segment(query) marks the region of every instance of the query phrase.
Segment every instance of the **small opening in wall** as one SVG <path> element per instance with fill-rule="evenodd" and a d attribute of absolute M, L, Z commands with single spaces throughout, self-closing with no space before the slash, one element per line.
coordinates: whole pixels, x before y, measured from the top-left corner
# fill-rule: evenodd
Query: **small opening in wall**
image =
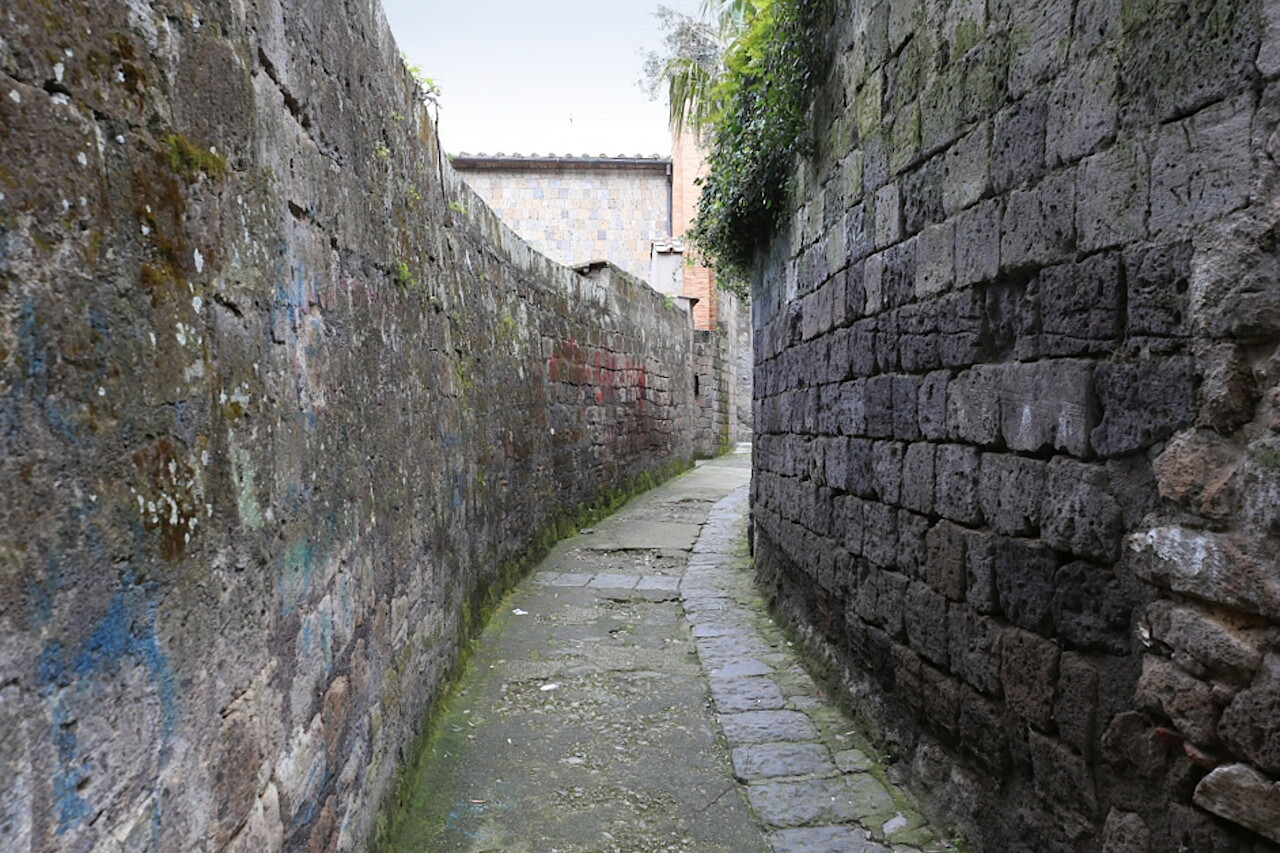
<path fill-rule="evenodd" d="M 700 379 L 699 375 L 695 374 L 693 378 L 693 390 L 695 397 L 700 396 Z"/>

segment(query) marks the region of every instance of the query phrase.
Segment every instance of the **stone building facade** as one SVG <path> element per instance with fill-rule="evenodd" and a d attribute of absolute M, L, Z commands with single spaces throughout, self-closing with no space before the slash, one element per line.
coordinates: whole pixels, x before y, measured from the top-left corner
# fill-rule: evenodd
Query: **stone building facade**
<path fill-rule="evenodd" d="M 537 250 L 568 267 L 605 259 L 639 279 L 650 280 L 652 245 L 672 235 L 671 160 L 665 158 L 493 156 L 463 154 L 450 160 L 469 185 L 513 230 Z"/>

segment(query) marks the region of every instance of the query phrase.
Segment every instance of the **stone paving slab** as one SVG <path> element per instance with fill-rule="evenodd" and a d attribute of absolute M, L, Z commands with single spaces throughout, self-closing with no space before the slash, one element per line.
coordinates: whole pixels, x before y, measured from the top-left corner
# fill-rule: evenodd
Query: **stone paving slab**
<path fill-rule="evenodd" d="M 882 853 L 950 850 L 933 836 L 903 794 L 888 788 L 869 748 L 853 733 L 851 723 L 827 704 L 779 630 L 768 621 L 745 554 L 746 458 L 730 456 L 708 463 L 635 500 L 592 530 L 560 543 L 492 617 L 452 698 L 442 710 L 405 813 L 385 850 L 480 853 Z"/>
<path fill-rule="evenodd" d="M 757 817 L 770 829 L 769 840 L 775 853 L 905 853 L 909 851 L 948 851 L 954 849 L 930 830 L 905 793 L 892 787 L 850 719 L 828 702 L 780 630 L 768 618 L 764 602 L 754 584 L 745 547 L 745 489 L 728 496 L 712 507 L 706 528 L 693 549 L 697 566 L 687 570 L 680 589 L 702 664 L 710 676 L 712 699 L 732 755 L 734 770 Z"/>

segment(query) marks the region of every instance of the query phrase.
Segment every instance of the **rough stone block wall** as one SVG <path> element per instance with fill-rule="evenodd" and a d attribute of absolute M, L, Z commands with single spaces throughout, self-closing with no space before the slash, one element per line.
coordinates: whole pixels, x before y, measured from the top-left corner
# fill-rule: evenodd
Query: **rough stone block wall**
<path fill-rule="evenodd" d="M 1277 161 L 1280 156 L 1280 2 L 1259 0 L 977 1 L 869 0 L 838 4 L 829 44 L 836 59 L 813 114 L 815 153 L 800 166 L 793 224 L 764 254 L 755 285 L 756 383 L 754 511 L 758 567 L 783 610 L 822 654 L 906 777 L 985 850 L 1261 851 L 1280 843 L 1280 272 Z"/>
<path fill-rule="evenodd" d="M 665 239 L 670 235 L 669 210 L 671 187 L 667 161 L 655 160 L 653 166 L 639 169 L 576 167 L 570 162 L 558 168 L 466 169 L 464 179 L 487 204 L 530 245 L 557 261 L 569 266 L 606 259 L 644 281 L 650 277 L 651 242 Z"/>
<path fill-rule="evenodd" d="M 692 360 L 695 379 L 693 406 L 693 423 L 694 451 L 699 457 L 708 458 L 721 454 L 729 446 L 730 434 L 729 378 L 726 373 L 727 340 L 722 332 L 695 329 Z"/>
<path fill-rule="evenodd" d="M 360 850 L 429 707 L 491 594 L 581 509 L 689 462 L 691 344 L 687 315 L 641 285 L 592 283 L 530 251 L 448 169 L 376 1 L 264 0 L 254 3 L 12 0 L 0 7 L 0 850 L 13 851 Z"/>

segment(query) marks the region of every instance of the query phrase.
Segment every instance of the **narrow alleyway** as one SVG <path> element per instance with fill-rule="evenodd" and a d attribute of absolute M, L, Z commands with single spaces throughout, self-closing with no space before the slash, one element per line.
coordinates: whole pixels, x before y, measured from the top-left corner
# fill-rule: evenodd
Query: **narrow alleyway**
<path fill-rule="evenodd" d="M 437 736 L 420 770 L 412 803 L 388 848 L 397 851 L 468 851 L 688 853 L 831 853 L 950 849 L 929 831 L 904 794 L 891 787 L 844 715 L 825 701 L 779 630 L 770 623 L 752 582 L 745 544 L 749 455 L 740 452 L 708 463 L 630 502 L 619 514 L 561 544 L 504 603 L 473 652 L 467 672 L 436 726 Z"/>

